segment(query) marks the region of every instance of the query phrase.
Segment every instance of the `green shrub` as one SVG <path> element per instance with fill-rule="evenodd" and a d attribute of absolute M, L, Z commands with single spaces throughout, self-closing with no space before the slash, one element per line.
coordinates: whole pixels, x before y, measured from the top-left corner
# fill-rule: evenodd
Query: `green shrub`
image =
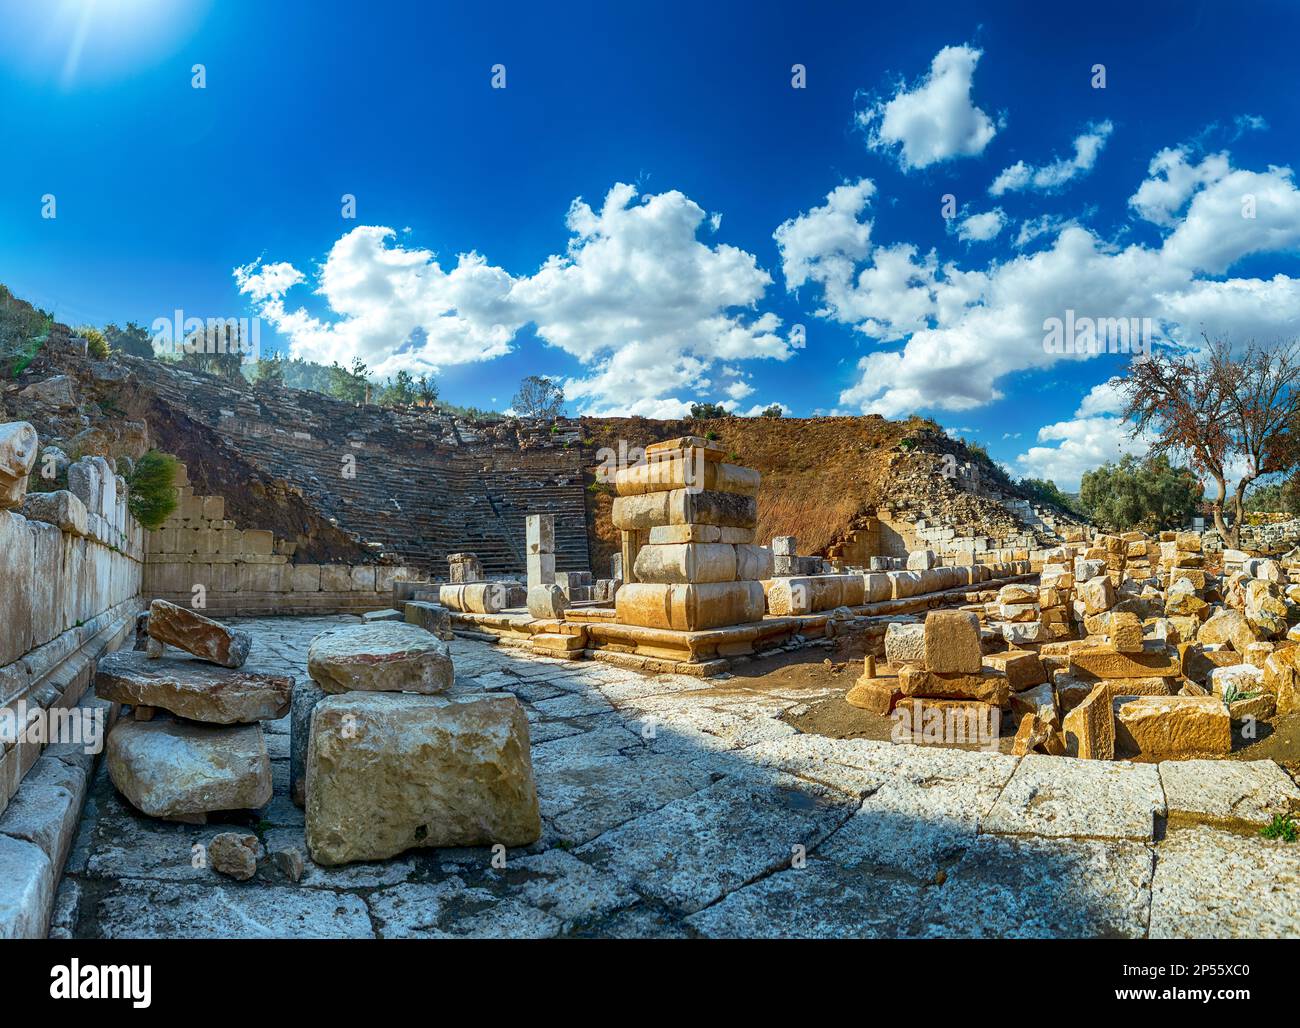
<path fill-rule="evenodd" d="M 1300 829 L 1296 825 L 1293 814 L 1274 814 L 1269 825 L 1259 830 L 1262 836 L 1269 839 L 1280 839 L 1287 842 L 1296 842 L 1300 835 Z"/>
<path fill-rule="evenodd" d="M 131 513 L 145 529 L 156 530 L 177 507 L 177 495 L 173 482 L 178 462 L 174 456 L 152 449 L 138 460 L 128 481 L 129 491 L 128 507 Z"/>

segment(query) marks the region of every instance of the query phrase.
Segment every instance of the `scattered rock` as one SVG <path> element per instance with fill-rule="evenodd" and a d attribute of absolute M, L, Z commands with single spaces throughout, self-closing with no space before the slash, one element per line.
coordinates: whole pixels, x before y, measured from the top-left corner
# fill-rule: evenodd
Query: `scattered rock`
<path fill-rule="evenodd" d="M 247 633 L 232 630 L 210 618 L 164 600 L 154 599 L 150 606 L 148 629 L 150 637 L 162 643 L 172 645 L 198 657 L 223 667 L 235 669 L 244 665 L 252 641 Z"/>
<path fill-rule="evenodd" d="M 255 875 L 261 847 L 256 835 L 236 832 L 224 832 L 214 837 L 208 845 L 207 850 L 208 863 L 213 871 L 239 881 L 247 881 Z"/>
<path fill-rule="evenodd" d="M 420 627 L 403 622 L 384 622 L 371 625 L 350 625 L 324 632 L 312 641 L 308 655 L 308 672 L 325 692 L 335 694 L 353 691 L 401 692 L 428 694 L 443 692 L 452 685 L 454 674 L 448 644 Z"/>
<path fill-rule="evenodd" d="M 102 699 L 123 703 L 158 707 L 189 720 L 222 725 L 279 719 L 289 713 L 293 683 L 292 677 L 242 669 L 221 668 L 188 656 L 150 658 L 146 651 L 120 650 L 103 658 L 99 663 L 95 679 L 96 694 Z"/>

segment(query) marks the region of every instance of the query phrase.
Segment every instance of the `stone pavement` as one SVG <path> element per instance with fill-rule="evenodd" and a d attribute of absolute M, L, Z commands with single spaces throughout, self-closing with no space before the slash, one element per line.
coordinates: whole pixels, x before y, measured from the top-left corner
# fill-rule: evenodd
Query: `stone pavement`
<path fill-rule="evenodd" d="M 225 829 L 225 825 L 190 826 L 150 820 L 127 808 L 100 765 L 57 899 L 52 935 L 63 937 L 893 937 L 1294 936 L 1300 933 L 1300 845 L 1265 841 L 1249 823 L 1292 786 L 1273 764 L 1190 767 L 1123 764 L 926 748 L 798 734 L 780 716 L 831 691 L 766 691 L 678 676 L 650 676 L 594 662 L 565 662 L 458 638 L 452 645 L 458 691 L 507 690 L 527 709 L 545 834 L 539 844 L 509 852 L 499 868 L 486 848 L 416 852 L 382 863 L 323 869 L 311 863 L 297 885 L 264 860 L 253 880 L 240 884 L 191 863 L 192 848 Z M 265 724 L 275 777 L 275 798 L 260 812 L 245 819 L 269 851 L 295 844 L 304 854 L 303 813 L 288 800 L 289 718 Z M 355 618 L 282 618 L 239 621 L 255 638 L 250 663 L 304 677 L 308 643 L 322 629 Z M 1218 789 L 1189 788 L 1188 780 L 1216 782 Z"/>

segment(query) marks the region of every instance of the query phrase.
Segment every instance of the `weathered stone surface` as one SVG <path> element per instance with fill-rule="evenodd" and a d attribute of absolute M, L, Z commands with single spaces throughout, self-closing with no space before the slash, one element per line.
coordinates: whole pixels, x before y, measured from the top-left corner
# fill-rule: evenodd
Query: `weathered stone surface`
<path fill-rule="evenodd" d="M 1177 676 L 1181 673 L 1181 665 L 1176 653 L 1172 653 L 1161 644 L 1151 644 L 1142 653 L 1120 653 L 1109 649 L 1077 647 L 1070 652 L 1071 671 L 1076 673 L 1080 671 L 1095 678 L 1104 679 L 1120 679 Z"/>
<path fill-rule="evenodd" d="M 999 653 L 986 655 L 982 659 L 983 665 L 1006 675 L 1010 687 L 1013 692 L 1020 692 L 1048 681 L 1047 674 L 1042 662 L 1037 653 L 1023 650 L 1009 650 Z"/>
<path fill-rule="evenodd" d="M 1255 633 L 1241 611 L 1229 608 L 1224 608 L 1214 614 L 1200 626 L 1195 639 L 1202 644 L 1230 644 L 1237 653 L 1244 655 L 1248 646 L 1256 641 Z"/>
<path fill-rule="evenodd" d="M 949 874 L 942 888 L 937 891 L 922 934 L 927 937 L 999 938 L 1142 938 L 1146 931 L 1152 879 L 1152 849 L 1137 842 L 1078 839 L 1008 838 L 980 835 Z M 1076 763 L 1055 758 L 1029 755 L 1022 762 Z"/>
<path fill-rule="evenodd" d="M 653 628 L 692 631 L 760 621 L 765 613 L 765 598 L 762 585 L 756 581 L 697 584 L 630 583 L 620 588 L 614 602 L 619 623 Z"/>
<path fill-rule="evenodd" d="M 1277 698 L 1276 710 L 1278 715 L 1300 712 L 1300 647 L 1289 646 L 1275 651 L 1266 659 L 1265 668 L 1264 687 Z"/>
<path fill-rule="evenodd" d="M 906 665 L 901 668 L 898 678 L 899 689 L 907 697 L 918 697 L 980 700 L 1002 708 L 1010 704 L 1010 689 L 1006 677 L 991 669 L 983 668 L 972 674 L 961 673 L 941 674 L 911 665 Z"/>
<path fill-rule="evenodd" d="M 644 463 L 617 469 L 613 476 L 613 483 L 619 497 L 686 489 L 698 491 L 706 489 L 757 497 L 761 476 L 757 470 L 719 461 L 704 460 L 702 455 L 705 451 L 694 449 L 681 454 L 664 454 L 661 459 L 651 459 Z"/>
<path fill-rule="evenodd" d="M 979 619 L 972 612 L 944 610 L 928 612 L 924 626 L 925 664 L 930 671 L 940 673 L 980 674 L 982 666 Z"/>
<path fill-rule="evenodd" d="M 1158 848 L 1152 894 L 1149 937 L 1153 938 L 1294 938 L 1300 919 L 1300 845 L 1200 827 L 1171 830 Z"/>
<path fill-rule="evenodd" d="M 307 768 L 306 842 L 313 859 L 324 866 L 390 857 L 412 848 L 501 844 L 518 847 L 536 841 L 541 830 L 526 716 L 514 696 L 486 695 L 456 700 L 413 696 L 355 694 L 325 698 L 313 710 Z"/>
<path fill-rule="evenodd" d="M 790 866 L 795 845 L 812 851 L 857 805 L 857 801 L 835 790 L 808 783 L 796 784 L 779 776 L 769 782 L 757 776 L 730 778 L 615 829 L 579 848 L 575 855 L 677 911 L 693 914 L 729 891 L 781 866 Z"/>
<path fill-rule="evenodd" d="M 730 582 L 736 580 L 737 563 L 735 547 L 719 543 L 684 543 L 680 544 L 650 544 L 642 547 L 637 556 L 634 569 L 637 582 L 654 583 L 699 583 Z"/>
<path fill-rule="evenodd" d="M 1210 687 L 1213 695 L 1223 697 L 1231 690 L 1238 695 L 1261 692 L 1264 687 L 1264 669 L 1251 664 L 1234 664 L 1215 668 L 1210 674 Z"/>
<path fill-rule="evenodd" d="M 1099 614 L 1114 606 L 1117 599 L 1114 584 L 1108 576 L 1101 575 L 1080 583 L 1076 587 L 1076 596 L 1084 605 L 1087 615 Z"/>
<path fill-rule="evenodd" d="M 62 531 L 84 537 L 88 530 L 88 513 L 85 506 L 74 494 L 67 490 L 31 493 L 26 495 L 22 507 L 22 514 L 30 520 L 43 522 L 57 526 Z"/>
<path fill-rule="evenodd" d="M 1028 714 L 1035 714 L 1047 721 L 1059 723 L 1055 691 L 1051 684 L 1043 683 L 1032 688 L 1013 693 L 1010 698 L 1010 707 L 1014 716 L 1019 719 Z"/>
<path fill-rule="evenodd" d="M 157 718 L 147 723 L 121 719 L 109 733 L 106 748 L 107 767 L 113 783 L 132 805 L 149 816 L 164 818 L 184 818 L 213 811 L 261 808 L 272 796 L 271 765 L 260 726 L 212 727 Z"/>
<path fill-rule="evenodd" d="M 1021 757 L 1048 743 L 1055 734 L 1054 723 L 1035 713 L 1027 713 L 1021 720 L 1013 742 L 1012 754 Z"/>
<path fill-rule="evenodd" d="M 529 586 L 527 594 L 527 608 L 531 617 L 541 620 L 549 620 L 562 619 L 569 600 L 560 587 L 552 583 Z"/>
<path fill-rule="evenodd" d="M 1115 752 L 1115 738 L 1114 715 L 1109 691 L 1103 684 L 1097 684 L 1081 702 L 1066 710 L 1062 725 L 1065 746 L 1067 755 L 1086 760 L 1113 760 Z M 1063 698 L 1062 709 L 1068 707 Z"/>
<path fill-rule="evenodd" d="M 0 817 L 0 834 L 32 843 L 44 850 L 56 872 L 61 871 L 77 825 L 86 786 L 86 770 L 74 764 L 64 763 L 48 751 L 33 765 Z"/>
<path fill-rule="evenodd" d="M 430 601 L 407 601 L 404 605 L 404 620 L 428 631 L 444 641 L 449 641 L 454 637 L 449 610 L 441 605 Z"/>
<path fill-rule="evenodd" d="M 28 479 L 36 460 L 38 445 L 37 433 L 32 425 L 26 422 L 12 422 L 0 425 L 0 510 L 14 510 L 22 508 Z"/>
<path fill-rule="evenodd" d="M 291 847 L 273 851 L 271 855 L 276 867 L 290 880 L 296 883 L 302 879 L 305 869 L 304 858 L 300 850 L 295 847 Z"/>
<path fill-rule="evenodd" d="M 1274 761 L 1166 760 L 1159 763 L 1159 772 L 1167 803 L 1170 827 L 1179 824 L 1201 824 L 1237 830 L 1255 828 L 1268 824 L 1274 815 L 1300 812 L 1300 791 L 1290 777 Z"/>
<path fill-rule="evenodd" d="M 1165 816 L 1166 807 L 1157 772 L 1153 765 L 1064 759 L 1031 753 L 1023 757 L 1007 785 L 983 823 L 982 831 L 999 834 L 1092 839 L 1125 839 L 1147 842 L 1153 840 L 1156 818 Z"/>
<path fill-rule="evenodd" d="M 896 700 L 902 696 L 897 677 L 870 677 L 862 676 L 844 697 L 850 705 L 884 716 L 891 711 Z"/>
<path fill-rule="evenodd" d="M 404 692 L 430 694 L 444 691 L 452 685 L 454 673 L 447 643 L 413 624 L 388 622 L 375 625 L 351 625 L 323 632 L 312 641 L 308 654 L 308 674 L 328 693 L 343 693 L 351 691 Z"/>
<path fill-rule="evenodd" d="M 40 847 L 32 843 L 0 834 L 0 939 L 24 939 L 45 938 L 49 922 L 54 884 L 54 872 L 48 857 Z"/>
<path fill-rule="evenodd" d="M 160 642 L 180 648 L 195 656 L 226 668 L 239 668 L 245 663 L 252 639 L 246 633 L 234 631 L 217 621 L 164 600 L 154 599 L 149 607 L 148 636 Z"/>
<path fill-rule="evenodd" d="M 1284 636 L 1288 628 L 1286 603 L 1277 584 L 1259 579 L 1253 579 L 1246 583 L 1245 592 L 1245 616 L 1250 626 L 1260 638 L 1266 639 Z"/>
<path fill-rule="evenodd" d="M 255 875 L 261 847 L 256 835 L 237 832 L 224 832 L 215 836 L 207 846 L 207 857 L 209 865 L 215 872 L 240 881 L 247 881 Z"/>
<path fill-rule="evenodd" d="M 1129 699 L 1117 696 L 1114 701 L 1117 750 L 1158 759 L 1177 758 L 1199 754 L 1230 753 L 1232 741 L 1229 712 L 1219 697 L 1180 696 L 1162 697 L 1143 696 Z"/>
<path fill-rule="evenodd" d="M 210 887 L 204 884 L 123 880 L 100 901 L 98 913 L 102 938 L 371 938 L 374 934 L 365 901 L 359 896 L 322 889 L 258 885 Z"/>
<path fill-rule="evenodd" d="M 890 622 L 886 628 L 885 641 L 886 661 L 896 668 L 906 663 L 924 667 L 926 658 L 924 624 L 916 623 Z"/>
<path fill-rule="evenodd" d="M 99 661 L 95 681 L 95 691 L 100 698 L 116 702 L 162 708 L 189 720 L 225 725 L 280 718 L 289 712 L 293 683 L 292 677 L 245 668 L 235 669 L 217 667 L 199 659 L 183 656 L 150 658 L 146 651 L 120 650 Z"/>
<path fill-rule="evenodd" d="M 289 780 L 290 798 L 299 807 L 305 806 L 306 786 L 306 766 L 308 749 L 310 740 L 311 716 L 315 706 L 328 695 L 310 678 L 296 681 L 292 694 L 292 706 L 290 718 L 290 776 Z"/>
<path fill-rule="evenodd" d="M 665 525 L 700 524 L 724 527 L 753 528 L 757 519 L 757 498 L 736 493 L 712 491 L 693 492 L 685 488 L 671 491 L 616 497 L 612 504 L 611 519 L 615 528 L 625 531 L 641 531 Z"/>

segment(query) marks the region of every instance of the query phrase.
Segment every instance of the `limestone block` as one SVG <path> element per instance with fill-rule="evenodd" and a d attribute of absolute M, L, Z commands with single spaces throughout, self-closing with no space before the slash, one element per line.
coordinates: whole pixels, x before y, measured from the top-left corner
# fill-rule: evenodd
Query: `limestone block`
<path fill-rule="evenodd" d="M 637 556 L 634 569 L 637 581 L 647 583 L 701 583 L 728 582 L 736 580 L 737 563 L 735 547 L 723 544 L 687 543 L 663 545 L 650 544 L 641 548 Z"/>
<path fill-rule="evenodd" d="M 115 702 L 161 708 L 190 720 L 212 724 L 227 725 L 277 719 L 289 713 L 293 677 L 245 669 L 222 668 L 188 656 L 163 656 L 153 660 L 143 651 L 123 649 L 107 655 L 98 662 L 95 678 L 95 691 L 98 698 Z"/>
<path fill-rule="evenodd" d="M 310 677 L 329 693 L 356 691 L 404 692 L 430 694 L 445 691 L 453 682 L 452 661 L 447 643 L 416 625 L 400 622 L 382 622 L 377 624 L 348 625 L 326 631 L 315 637 L 309 647 L 307 664 Z"/>
<path fill-rule="evenodd" d="M 981 668 L 974 673 L 940 673 L 911 664 L 904 664 L 898 675 L 899 690 L 904 696 L 943 699 L 966 699 L 986 702 L 999 707 L 1007 707 L 1010 703 L 1010 690 L 1007 678 L 991 668 Z"/>
<path fill-rule="evenodd" d="M 540 514 L 526 516 L 526 554 L 530 556 L 537 554 L 549 554 L 555 552 L 555 519 L 553 514 Z"/>
<path fill-rule="evenodd" d="M 351 588 L 351 570 L 349 566 L 336 564 L 320 565 L 320 591 L 325 592 L 349 592 Z"/>
<path fill-rule="evenodd" d="M 1231 751 L 1232 739 L 1229 713 L 1220 698 L 1196 696 L 1153 697 L 1147 696 L 1132 698 L 1117 696 L 1114 701 L 1117 746 L 1122 750 L 1157 759 L 1178 758 L 1200 754 L 1225 754 Z"/>
<path fill-rule="evenodd" d="M 762 581 L 773 577 L 774 559 L 772 549 L 754 544 L 739 544 L 735 546 L 736 560 L 736 579 L 746 581 Z"/>
<path fill-rule="evenodd" d="M 1085 699 L 1076 705 L 1065 714 L 1062 724 L 1066 755 L 1080 759 L 1113 760 L 1115 755 L 1115 734 L 1114 713 L 1109 690 L 1104 684 L 1099 684 L 1090 691 Z"/>
<path fill-rule="evenodd" d="M 27 841 L 0 834 L 0 939 L 45 939 L 48 933 L 56 872 L 46 854 L 39 846 Z"/>
<path fill-rule="evenodd" d="M 944 610 L 928 612 L 924 626 L 925 665 L 932 672 L 940 674 L 958 673 L 977 676 L 983 669 L 979 619 L 973 612 Z M 985 699 L 984 695 L 969 698 Z"/>
<path fill-rule="evenodd" d="M 1278 715 L 1300 713 L 1300 647 L 1290 646 L 1273 652 L 1266 660 L 1264 670 L 1264 688 L 1276 697 L 1276 711 Z"/>
<path fill-rule="evenodd" d="M 540 585 L 551 584 L 555 583 L 555 553 L 547 551 L 541 552 L 529 552 L 526 556 L 526 564 L 527 580 L 529 587 Z"/>
<path fill-rule="evenodd" d="M 1081 646 L 1072 650 L 1070 654 L 1070 671 L 1101 679 L 1123 679 L 1178 676 L 1181 672 L 1181 664 L 1176 653 L 1172 653 L 1161 644 L 1149 644 L 1141 653 L 1120 653 L 1104 648 Z"/>
<path fill-rule="evenodd" d="M 377 580 L 374 565 L 358 565 L 351 568 L 351 579 L 350 586 L 352 592 L 375 592 Z"/>
<path fill-rule="evenodd" d="M 27 653 L 32 647 L 33 630 L 32 619 L 32 584 L 35 571 L 35 533 L 30 523 L 21 515 L 10 511 L 0 510 L 0 668 Z"/>
<path fill-rule="evenodd" d="M 237 668 L 243 665 L 251 645 L 251 637 L 245 632 L 231 630 L 221 623 L 196 612 L 161 599 L 156 599 L 151 602 L 148 624 L 148 635 L 165 644 L 177 647 L 204 660 L 228 668 Z"/>
<path fill-rule="evenodd" d="M 798 554 L 796 549 L 797 539 L 795 536 L 778 536 L 772 538 L 772 544 L 771 548 L 774 555 L 785 556 L 794 556 Z"/>
<path fill-rule="evenodd" d="M 862 602 L 862 576 L 832 575 L 811 575 L 771 580 L 766 597 L 768 612 L 774 615 L 798 615 L 833 609 L 837 607 L 857 605 Z"/>
<path fill-rule="evenodd" d="M 921 571 L 928 570 L 936 566 L 937 558 L 932 550 L 918 550 L 909 553 L 907 561 L 907 569 Z"/>
<path fill-rule="evenodd" d="M 757 582 L 733 582 L 700 584 L 631 583 L 621 587 L 616 596 L 616 615 L 620 623 L 645 627 L 692 631 L 747 623 L 762 620 L 765 608 L 765 599 L 762 585 Z"/>
<path fill-rule="evenodd" d="M 362 860 L 383 860 L 412 848 L 492 845 L 525 846 L 540 838 L 541 823 L 531 762 L 527 718 L 515 697 L 507 695 L 487 695 L 451 701 L 427 697 L 357 694 L 324 698 L 313 710 L 307 766 L 306 843 L 314 861 L 327 866 Z"/>
<path fill-rule="evenodd" d="M 509 591 L 503 583 L 495 582 L 478 582 L 458 585 L 445 585 L 440 587 L 438 592 L 439 602 L 451 610 L 482 614 L 499 612 L 508 606 Z"/>
<path fill-rule="evenodd" d="M 1238 694 L 1258 693 L 1264 690 L 1265 670 L 1261 667 L 1243 663 L 1217 667 L 1210 673 L 1210 687 L 1212 694 L 1221 698 L 1231 690 Z"/>
<path fill-rule="evenodd" d="M 886 573 L 892 584 L 893 599 L 907 598 L 921 594 L 923 588 L 922 573 L 917 571 L 892 571 Z"/>
<path fill-rule="evenodd" d="M 30 521 L 40 521 L 57 526 L 61 531 L 85 537 L 88 530 L 88 514 L 84 504 L 68 489 L 49 492 L 27 494 L 23 504 L 22 512 Z"/>
<path fill-rule="evenodd" d="M 250 563 L 242 563 L 238 566 L 238 591 L 242 593 L 275 593 L 288 592 L 292 577 L 288 571 L 289 565 Z M 350 585 L 350 575 L 347 580 Z M 197 574 L 194 579 L 199 580 Z"/>
<path fill-rule="evenodd" d="M 63 563 L 63 534 L 55 525 L 37 521 L 27 523 L 34 543 L 30 584 L 31 632 L 32 646 L 40 646 L 54 639 L 63 629 L 64 590 L 67 586 Z M 117 602 L 117 597 L 112 597 L 104 606 Z M 0 620 L 0 632 L 4 631 L 4 622 Z"/>
<path fill-rule="evenodd" d="M 291 565 L 290 578 L 291 590 L 295 593 L 312 593 L 321 591 L 322 577 L 322 569 L 320 565 L 308 564 Z"/>
<path fill-rule="evenodd" d="M 543 620 L 562 619 L 569 601 L 561 588 L 552 582 L 529 586 L 527 594 L 527 607 L 530 617 Z"/>
<path fill-rule="evenodd" d="M 883 716 L 889 714 L 898 700 L 903 697 L 898 687 L 898 678 L 890 676 L 885 677 L 863 676 L 858 679 L 854 686 L 846 693 L 845 700 L 851 705 Z"/>
<path fill-rule="evenodd" d="M 449 608 L 432 602 L 412 600 L 403 603 L 403 619 L 408 623 L 416 625 L 445 641 L 451 641 L 454 637 Z"/>
<path fill-rule="evenodd" d="M 614 526 L 623 531 L 640 531 L 663 525 L 696 524 L 752 529 L 757 520 L 757 502 L 755 497 L 734 493 L 712 491 L 692 492 L 683 488 L 672 491 L 617 497 L 613 503 L 611 516 Z"/>
<path fill-rule="evenodd" d="M 1076 595 L 1083 604 L 1087 615 L 1098 614 L 1109 609 L 1114 606 L 1117 600 L 1114 584 L 1108 576 L 1102 575 L 1080 583 L 1076 589 Z"/>
<path fill-rule="evenodd" d="M 110 779 L 130 804 L 149 816 L 187 821 L 213 811 L 258 809 L 270 801 L 273 790 L 270 761 L 260 725 L 210 726 L 157 717 L 148 722 L 120 719 L 107 734 L 106 759 Z"/>
<path fill-rule="evenodd" d="M 221 496 L 203 496 L 201 509 L 203 518 L 218 521 L 225 519 L 225 499 Z"/>
<path fill-rule="evenodd" d="M 926 654 L 924 623 L 889 622 L 885 636 L 885 647 L 886 661 L 895 668 L 907 663 L 924 667 Z"/>
<path fill-rule="evenodd" d="M 1046 670 L 1038 654 L 1032 651 L 1008 650 L 1003 652 L 986 655 L 982 659 L 983 665 L 994 669 L 1006 675 L 1013 692 L 1020 692 L 1048 681 Z"/>
<path fill-rule="evenodd" d="M 893 583 L 887 573 L 867 573 L 862 576 L 864 591 L 864 603 L 870 603 L 882 602 L 892 598 Z"/>
<path fill-rule="evenodd" d="M 611 478 L 620 497 L 676 490 L 689 490 L 697 493 L 705 490 L 757 497 L 761 476 L 757 470 L 736 465 L 699 459 L 674 457 L 618 469 Z"/>
<path fill-rule="evenodd" d="M 100 479 L 100 468 L 92 458 L 84 457 L 68 466 L 68 477 L 69 490 L 74 493 L 87 509 L 88 515 L 100 514 L 102 498 L 102 483 Z"/>
<path fill-rule="evenodd" d="M 243 547 L 246 552 L 254 554 L 269 555 L 273 553 L 274 541 L 274 533 L 268 530 L 245 529 L 243 533 Z"/>
<path fill-rule="evenodd" d="M 1055 691 L 1051 684 L 1045 682 L 1031 688 L 1013 692 L 1010 698 L 1010 708 L 1015 717 L 1022 718 L 1026 715 L 1032 714 L 1049 723 L 1058 724 L 1059 720 Z"/>
<path fill-rule="evenodd" d="M 1001 632 L 1005 641 L 1012 647 L 1043 642 L 1049 637 L 1041 620 L 1019 622 L 1009 622 L 1001 624 Z"/>

